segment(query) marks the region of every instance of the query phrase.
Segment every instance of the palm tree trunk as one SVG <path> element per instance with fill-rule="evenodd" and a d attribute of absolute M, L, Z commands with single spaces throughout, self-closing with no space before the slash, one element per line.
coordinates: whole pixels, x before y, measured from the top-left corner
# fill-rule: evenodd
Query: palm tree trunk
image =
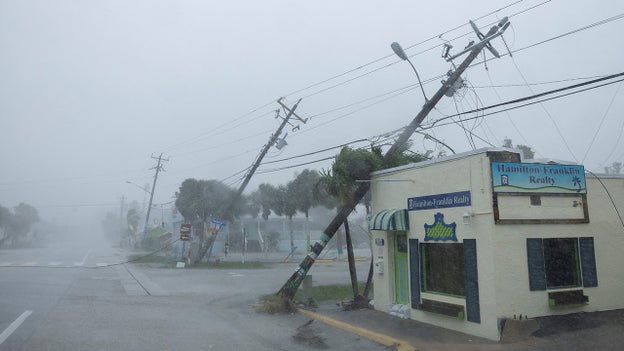
<path fill-rule="evenodd" d="M 354 258 L 353 248 L 352 243 L 348 221 L 349 220 L 345 219 L 344 224 L 347 249 L 348 260 L 349 270 L 353 292 L 354 301 L 358 298 L 359 292 L 357 279 L 357 275 Z"/>
<path fill-rule="evenodd" d="M 364 289 L 363 296 L 367 301 L 369 296 L 369 295 L 372 284 L 373 274 L 373 260 L 371 256 L 371 261 L 367 278 L 366 284 Z"/>

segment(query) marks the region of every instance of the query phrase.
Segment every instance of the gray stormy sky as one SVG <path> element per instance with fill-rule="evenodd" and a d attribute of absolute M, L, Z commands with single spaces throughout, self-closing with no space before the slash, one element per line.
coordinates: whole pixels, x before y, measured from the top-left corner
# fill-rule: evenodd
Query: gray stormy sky
<path fill-rule="evenodd" d="M 100 213 L 117 208 L 121 196 L 141 202 L 145 194 L 126 180 L 142 185 L 151 182 L 153 175 L 151 154 L 169 157 L 159 178 L 154 203 L 169 202 L 184 178 L 222 179 L 236 187 L 240 177 L 230 177 L 249 166 L 280 122 L 274 118 L 275 100 L 284 95 L 288 105 L 303 97 L 297 113 L 311 119 L 296 132 L 288 129 L 288 146 L 280 152 L 272 148 L 265 161 L 280 160 L 395 130 L 410 122 L 424 102 L 419 88 L 353 104 L 416 83 L 416 78 L 408 64 L 391 55 L 390 42 L 400 41 L 425 81 L 445 73 L 451 66 L 440 57 L 441 47 L 417 54 L 450 39 L 456 52 L 477 36 L 472 34 L 452 40 L 471 31 L 468 25 L 418 46 L 413 45 L 496 10 L 505 8 L 476 22 L 484 30 L 497 19 L 527 10 L 510 18 L 512 25 L 504 35 L 512 51 L 623 13 L 624 2 L 612 0 L 595 2 L 577 0 L 475 1 L 159 1 L 118 1 L 0 0 L 0 205 L 11 207 L 23 201 L 37 207 L 42 216 L 68 222 L 81 213 Z M 605 165 L 624 160 L 623 120 L 624 96 L 619 83 L 569 97 L 486 117 L 464 124 L 477 136 L 498 147 L 505 137 L 534 148 L 540 157 L 577 161 L 600 173 Z M 531 83 L 605 75 L 624 71 L 621 36 L 624 31 L 624 18 L 536 46 L 488 63 L 489 72 L 481 64 L 470 69 L 465 76 L 474 89 L 464 89 L 455 100 L 445 98 L 430 116 L 429 121 L 476 106 L 494 104 L 506 100 L 531 94 L 522 77 Z M 254 190 L 260 182 L 285 183 L 305 167 L 319 169 L 330 166 L 329 160 L 300 167 L 287 167 L 332 156 L 335 150 L 261 166 L 247 190 Z M 460 153 L 472 149 L 464 131 L 456 123 L 428 131 Z M 442 149 L 431 141 L 415 135 L 413 150 Z M 531 86 L 536 93 L 581 81 Z M 424 86 L 429 97 L 439 88 L 439 77 Z M 308 89 L 299 90 L 346 72 L 350 73 Z M 493 45 L 502 53 L 507 52 L 500 38 Z M 489 145 L 475 137 L 476 148 Z"/>

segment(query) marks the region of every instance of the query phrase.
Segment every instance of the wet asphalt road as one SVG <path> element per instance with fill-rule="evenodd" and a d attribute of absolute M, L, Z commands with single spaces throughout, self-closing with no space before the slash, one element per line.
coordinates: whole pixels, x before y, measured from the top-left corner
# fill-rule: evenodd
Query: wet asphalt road
<path fill-rule="evenodd" d="M 0 280 L 0 350 L 240 350 L 309 350 L 315 347 L 292 339 L 298 328 L 310 319 L 300 314 L 274 316 L 256 313 L 251 306 L 263 294 L 275 292 L 294 270 L 298 262 L 274 265 L 271 269 L 237 270 L 217 269 L 165 269 L 131 264 L 106 266 L 124 260 L 124 252 L 101 245 L 91 247 L 79 246 L 41 249 L 0 250 Z M 314 321 L 306 330 L 306 337 L 312 336 L 311 341 L 323 340 L 329 349 L 338 350 L 367 349 L 385 351 L 385 347 Z M 315 283 L 331 284 L 349 279 L 345 262 L 317 264 L 312 271 Z M 364 277 L 367 272 L 368 262 L 361 262 L 359 275 Z"/>

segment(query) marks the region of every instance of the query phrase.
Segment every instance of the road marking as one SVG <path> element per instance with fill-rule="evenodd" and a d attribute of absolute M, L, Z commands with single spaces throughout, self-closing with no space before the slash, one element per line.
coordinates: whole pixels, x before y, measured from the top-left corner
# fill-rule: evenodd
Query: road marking
<path fill-rule="evenodd" d="M 394 338 L 390 336 L 348 324 L 329 317 L 325 316 L 303 309 L 298 309 L 299 312 L 312 318 L 334 327 L 356 334 L 386 346 L 393 346 L 396 350 L 405 351 L 413 351 L 417 349 L 406 341 Z"/>
<path fill-rule="evenodd" d="M 12 266 L 13 264 L 13 262 L 2 262 L 1 264 L 0 262 L 0 266 Z"/>
<path fill-rule="evenodd" d="M 80 266 L 84 265 L 87 259 L 91 252 L 91 250 L 89 250 L 85 255 L 82 260 L 80 265 L 82 265 Z"/>
<path fill-rule="evenodd" d="M 30 261 L 32 262 L 27 262 L 21 265 L 24 266 L 36 266 L 38 263 L 38 261 Z"/>
<path fill-rule="evenodd" d="M 77 266 L 83 266 L 84 264 L 84 262 L 74 262 L 74 264 L 72 265 Z"/>
<path fill-rule="evenodd" d="M 22 324 L 27 317 L 31 315 L 33 311 L 29 310 L 27 310 L 24 312 L 13 322 L 0 334 L 0 345 Z"/>
<path fill-rule="evenodd" d="M 99 267 L 105 267 L 109 265 L 106 263 L 97 263 L 96 266 Z"/>
<path fill-rule="evenodd" d="M 49 263 L 48 266 L 57 266 L 61 265 L 61 262 L 55 261 L 53 261 Z"/>

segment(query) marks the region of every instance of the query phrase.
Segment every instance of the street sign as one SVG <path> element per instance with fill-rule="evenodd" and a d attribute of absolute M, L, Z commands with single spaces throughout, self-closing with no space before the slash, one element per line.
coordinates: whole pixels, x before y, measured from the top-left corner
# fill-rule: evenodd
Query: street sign
<path fill-rule="evenodd" d="M 215 218 L 214 218 L 210 221 L 214 224 L 221 226 L 225 226 L 227 223 L 227 221 Z"/>
<path fill-rule="evenodd" d="M 185 241 L 187 241 L 191 239 L 191 224 L 182 224 L 180 228 L 180 240 Z"/>

